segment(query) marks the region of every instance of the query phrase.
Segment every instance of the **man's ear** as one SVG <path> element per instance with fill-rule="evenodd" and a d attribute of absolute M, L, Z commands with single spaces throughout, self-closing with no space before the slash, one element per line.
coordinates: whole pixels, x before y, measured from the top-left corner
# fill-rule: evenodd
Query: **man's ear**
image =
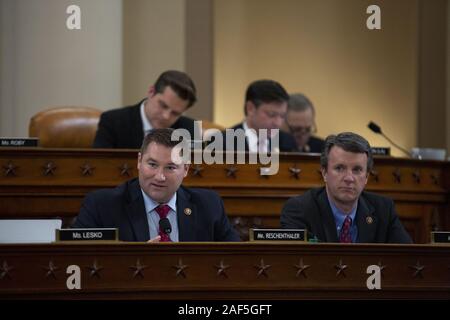
<path fill-rule="evenodd" d="M 142 157 L 141 152 L 138 153 L 137 169 L 139 170 L 140 168 L 141 159 Z"/>
<path fill-rule="evenodd" d="M 149 99 L 150 98 L 154 96 L 156 91 L 154 86 L 152 86 L 154 85 L 150 86 L 147 93 Z"/>
<path fill-rule="evenodd" d="M 320 168 L 321 172 L 324 182 L 327 182 L 326 177 L 327 172 L 326 168 L 322 167 Z"/>
<path fill-rule="evenodd" d="M 255 112 L 256 108 L 255 104 L 251 101 L 246 101 L 245 106 L 247 114 L 247 115 L 251 115 Z"/>
<path fill-rule="evenodd" d="M 370 173 L 368 171 L 366 174 L 366 177 L 364 185 L 366 185 L 368 181 Z"/>
<path fill-rule="evenodd" d="M 185 168 L 184 176 L 185 178 L 188 174 L 189 170 L 189 164 L 184 164 L 184 170 Z"/>

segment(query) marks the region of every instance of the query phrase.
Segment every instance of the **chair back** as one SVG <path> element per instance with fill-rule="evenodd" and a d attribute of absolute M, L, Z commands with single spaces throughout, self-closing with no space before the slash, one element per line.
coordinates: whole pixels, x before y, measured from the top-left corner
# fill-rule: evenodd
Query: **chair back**
<path fill-rule="evenodd" d="M 39 147 L 66 148 L 88 148 L 92 147 L 96 132 L 100 116 L 102 111 L 92 107 L 70 106 L 52 107 L 51 108 L 41 111 L 33 116 L 30 121 L 29 128 L 29 136 L 39 138 Z"/>

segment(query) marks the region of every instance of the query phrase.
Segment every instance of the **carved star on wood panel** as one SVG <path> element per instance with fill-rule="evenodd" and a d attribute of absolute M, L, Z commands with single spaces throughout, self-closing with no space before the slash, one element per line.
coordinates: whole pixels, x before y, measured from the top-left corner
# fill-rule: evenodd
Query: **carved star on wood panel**
<path fill-rule="evenodd" d="M 195 165 L 192 169 L 192 175 L 194 176 L 203 177 L 202 175 L 202 171 L 205 169 L 203 167 L 199 165 Z"/>
<path fill-rule="evenodd" d="M 422 272 L 425 268 L 425 266 L 420 264 L 420 263 L 418 260 L 415 265 L 411 266 L 409 266 L 409 268 L 414 270 L 413 277 L 414 278 L 418 277 L 423 278 L 423 276 Z"/>
<path fill-rule="evenodd" d="M 94 169 L 96 168 L 87 163 L 84 163 L 80 168 L 82 172 L 82 176 L 92 176 Z"/>
<path fill-rule="evenodd" d="M 303 275 L 304 278 L 307 278 L 306 271 L 310 266 L 311 265 L 306 265 L 303 263 L 303 259 L 300 259 L 298 264 L 295 264 L 294 267 L 298 269 L 297 270 L 296 277 L 300 277 L 298 276 Z"/>
<path fill-rule="evenodd" d="M 238 170 L 236 167 L 233 166 L 225 168 L 226 174 L 227 177 L 236 178 L 236 173 Z"/>
<path fill-rule="evenodd" d="M 15 165 L 10 161 L 7 164 L 2 166 L 4 170 L 4 176 L 16 176 L 16 169 L 20 168 L 19 167 Z"/>
<path fill-rule="evenodd" d="M 336 276 L 343 275 L 345 277 L 346 277 L 345 273 L 345 269 L 349 268 L 348 267 L 348 265 L 343 264 L 342 259 L 340 259 L 338 264 L 337 264 L 334 266 L 337 271 L 336 274 Z"/>
<path fill-rule="evenodd" d="M 421 180 L 421 176 L 419 171 L 416 171 L 412 173 L 413 178 L 416 183 L 419 184 L 420 184 Z"/>
<path fill-rule="evenodd" d="M 185 270 L 190 266 L 183 264 L 181 257 L 178 261 L 178 264 L 174 266 L 171 267 L 175 269 L 176 269 L 176 277 L 181 276 L 184 278 L 186 278 L 186 275 Z"/>
<path fill-rule="evenodd" d="M 0 276 L 0 280 L 7 278 L 12 279 L 10 273 L 14 268 L 13 266 L 9 266 L 7 262 L 8 261 L 3 261 L 2 265 L 0 267 L 0 272 L 1 270 Z"/>
<path fill-rule="evenodd" d="M 438 185 L 439 185 L 439 181 L 438 177 L 435 173 L 431 173 L 433 174 L 430 174 L 430 178 L 432 179 L 433 184 Z"/>
<path fill-rule="evenodd" d="M 256 265 L 254 266 L 257 270 L 258 268 L 257 277 L 259 277 L 263 275 L 267 278 L 268 278 L 267 270 L 272 266 L 270 265 L 265 264 L 263 259 L 261 259 L 259 265 Z"/>
<path fill-rule="evenodd" d="M 289 168 L 290 176 L 291 177 L 292 177 L 298 180 L 299 178 L 299 176 L 302 170 L 301 169 L 296 166 L 298 165 L 294 165 L 294 166 Z"/>
<path fill-rule="evenodd" d="M 130 177 L 131 176 L 132 168 L 127 164 L 129 163 L 126 163 L 122 164 L 119 168 L 121 177 L 122 176 L 126 176 Z"/>
<path fill-rule="evenodd" d="M 56 266 L 53 262 L 54 261 L 49 261 L 48 266 L 42 268 L 47 271 L 45 275 L 46 278 L 50 277 L 50 276 L 56 279 L 56 273 L 60 268 Z"/>
<path fill-rule="evenodd" d="M 95 277 L 100 278 L 100 271 L 104 268 L 98 264 L 97 260 L 94 260 L 94 261 L 92 265 L 93 266 L 89 266 L 85 267 L 90 271 L 90 277 L 92 277 L 97 276 Z"/>
<path fill-rule="evenodd" d="M 144 269 L 148 268 L 148 266 L 144 265 L 141 264 L 140 259 L 137 259 L 136 263 L 134 266 L 130 266 L 129 268 L 134 271 L 133 274 L 133 278 L 134 278 L 139 275 L 142 278 L 144 278 L 144 272 L 143 274 Z"/>
<path fill-rule="evenodd" d="M 217 276 L 225 276 L 223 277 L 228 278 L 228 276 L 226 272 L 226 268 L 227 269 L 231 267 L 229 265 L 225 265 L 223 260 L 221 260 L 219 264 L 214 266 L 217 270 Z"/>
<path fill-rule="evenodd" d="M 398 168 L 396 169 L 392 172 L 392 174 L 394 177 L 394 181 L 397 183 L 401 183 L 401 173 L 399 169 Z"/>
<path fill-rule="evenodd" d="M 43 175 L 45 176 L 54 175 L 57 167 L 52 161 L 48 161 L 42 168 L 43 168 Z"/>
<path fill-rule="evenodd" d="M 370 176 L 372 176 L 374 180 L 374 181 L 378 183 L 379 181 L 379 174 L 376 170 L 372 169 L 371 171 L 370 169 Z"/>

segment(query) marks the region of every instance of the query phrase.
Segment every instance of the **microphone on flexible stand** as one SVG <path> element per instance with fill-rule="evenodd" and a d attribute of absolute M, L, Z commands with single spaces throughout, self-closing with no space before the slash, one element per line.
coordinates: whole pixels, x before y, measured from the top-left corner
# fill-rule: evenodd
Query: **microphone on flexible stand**
<path fill-rule="evenodd" d="M 172 230 L 170 222 L 167 217 L 162 219 L 160 219 L 159 224 L 160 229 L 166 234 L 168 235 L 170 234 Z"/>
<path fill-rule="evenodd" d="M 388 137 L 383 133 L 380 127 L 375 123 L 371 121 L 370 121 L 368 125 L 368 128 L 374 132 L 374 133 L 382 135 L 388 142 L 403 152 L 409 157 L 411 157 L 411 153 L 409 152 L 404 148 L 403 148 L 395 143 Z"/>

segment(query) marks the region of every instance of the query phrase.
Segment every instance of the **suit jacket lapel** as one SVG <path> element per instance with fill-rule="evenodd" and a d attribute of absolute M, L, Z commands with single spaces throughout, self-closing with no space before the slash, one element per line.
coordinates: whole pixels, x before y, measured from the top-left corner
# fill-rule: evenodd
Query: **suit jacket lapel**
<path fill-rule="evenodd" d="M 331 209 L 325 187 L 319 195 L 318 203 L 320 215 L 320 219 L 323 223 L 322 222 L 323 229 L 323 233 L 326 239 L 319 239 L 328 242 L 338 242 L 336 223 Z"/>
<path fill-rule="evenodd" d="M 177 192 L 177 217 L 179 233 L 179 242 L 192 241 L 196 241 L 195 226 L 195 221 L 197 217 L 197 212 L 195 204 L 191 202 L 189 194 L 181 186 Z M 190 208 L 190 214 L 187 214 L 189 211 Z"/>
<path fill-rule="evenodd" d="M 130 200 L 126 206 L 126 212 L 136 239 L 136 241 L 145 242 L 149 240 L 150 238 L 149 228 L 147 214 L 146 214 L 144 202 L 141 190 L 139 185 L 138 178 L 133 181 L 129 183 L 129 192 L 128 196 Z"/>
<path fill-rule="evenodd" d="M 358 202 L 358 206 L 356 216 L 356 222 L 358 230 L 358 235 L 357 242 L 362 243 L 369 243 L 374 242 L 376 233 L 377 225 L 377 219 L 373 216 L 374 208 L 364 199 L 362 195 L 361 195 Z"/>

